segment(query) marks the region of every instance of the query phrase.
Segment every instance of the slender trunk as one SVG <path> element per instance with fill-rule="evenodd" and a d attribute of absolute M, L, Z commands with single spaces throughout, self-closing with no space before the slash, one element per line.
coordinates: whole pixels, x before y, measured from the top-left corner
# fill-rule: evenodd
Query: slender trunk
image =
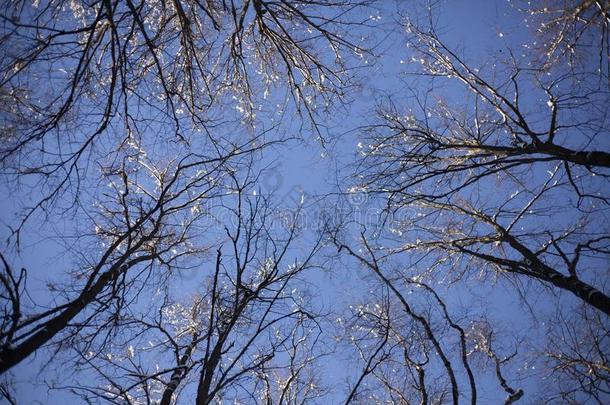
<path fill-rule="evenodd" d="M 186 348 L 185 352 L 182 357 L 181 357 L 177 367 L 172 374 L 166 388 L 163 393 L 160 405 L 170 405 L 173 394 L 182 380 L 186 374 L 186 365 L 191 356 L 193 350 L 196 345 L 198 337 L 198 333 L 195 333 L 192 340 L 190 345 Z"/>

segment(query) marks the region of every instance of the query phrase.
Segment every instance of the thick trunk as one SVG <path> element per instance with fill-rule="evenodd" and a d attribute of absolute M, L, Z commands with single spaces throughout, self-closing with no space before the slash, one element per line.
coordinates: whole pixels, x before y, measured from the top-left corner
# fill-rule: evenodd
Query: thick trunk
<path fill-rule="evenodd" d="M 3 350 L 0 354 L 0 374 L 5 372 L 23 360 L 46 343 L 67 326 L 69 322 L 87 306 L 103 289 L 119 270 L 119 266 L 115 265 L 106 272 L 102 274 L 94 284 L 89 289 L 85 291 L 62 312 L 52 319 L 46 322 L 42 328 L 16 347 Z"/>
<path fill-rule="evenodd" d="M 530 274 L 539 279 L 547 281 L 559 288 L 569 291 L 590 305 L 610 316 L 610 298 L 606 294 L 573 276 L 567 276 L 549 266 L 542 261 L 529 249 L 515 238 L 509 235 L 504 235 L 511 246 L 522 254 L 526 259 L 531 270 Z"/>
<path fill-rule="evenodd" d="M 571 292 L 588 304 L 596 308 L 610 316 L 610 298 L 606 294 L 573 276 L 567 276 L 549 266 L 539 259 L 537 255 L 520 242 L 514 237 L 505 233 L 503 236 L 513 248 L 522 254 L 526 261 L 529 268 L 528 274 L 541 280 L 549 282 L 555 286 Z"/>
<path fill-rule="evenodd" d="M 217 365 L 220 361 L 222 344 L 217 344 L 209 359 L 204 366 L 200 378 L 197 390 L 196 405 L 206 405 L 210 403 L 212 399 L 212 395 L 210 393 L 214 371 Z"/>
<path fill-rule="evenodd" d="M 549 281 L 554 285 L 558 287 L 569 291 L 587 303 L 603 312 L 610 317 L 610 297 L 597 289 L 578 279 L 573 277 L 567 277 L 557 272 L 554 271 L 549 277 Z"/>
<path fill-rule="evenodd" d="M 532 277 L 554 286 L 572 293 L 589 305 L 593 306 L 610 317 L 610 297 L 603 292 L 575 277 L 571 276 L 567 276 L 545 264 L 530 250 L 510 235 L 505 235 L 505 239 L 509 242 L 510 245 L 523 255 L 526 259 L 526 265 L 522 262 L 473 251 L 454 245 L 462 251 L 491 263 L 494 263 L 507 270 L 507 271 Z"/>
<path fill-rule="evenodd" d="M 152 259 L 152 256 L 142 256 L 130 261 L 124 265 L 127 254 L 124 258 L 113 265 L 105 272 L 87 289 L 81 293 L 79 297 L 71 302 L 66 309 L 56 316 L 38 327 L 39 330 L 17 346 L 12 348 L 6 348 L 0 352 L 0 374 L 2 374 L 10 369 L 47 343 L 58 333 L 68 326 L 69 322 L 73 319 L 91 303 L 101 292 L 121 271 L 125 271 L 138 263 Z"/>
<path fill-rule="evenodd" d="M 557 157 L 562 160 L 590 167 L 610 167 L 610 153 L 598 151 L 575 151 L 556 145 L 548 143 L 542 143 L 534 148 L 535 153 L 536 152 L 542 153 Z"/>

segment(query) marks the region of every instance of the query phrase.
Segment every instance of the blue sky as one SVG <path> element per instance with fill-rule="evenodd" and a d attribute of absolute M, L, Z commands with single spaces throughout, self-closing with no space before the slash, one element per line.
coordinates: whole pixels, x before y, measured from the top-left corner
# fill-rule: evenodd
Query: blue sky
<path fill-rule="evenodd" d="M 374 67 L 361 70 L 361 90 L 349 96 L 353 102 L 323 118 L 324 136 L 329 142 L 323 147 L 309 136 L 312 131 L 301 132 L 303 128 L 296 120 L 292 123 L 283 122 L 283 133 L 300 138 L 272 148 L 257 164 L 266 170 L 260 178 L 257 192 L 266 193 L 273 189 L 278 206 L 290 208 L 301 202 L 308 206 L 307 223 L 312 225 L 319 211 L 332 209 L 342 193 L 346 193 L 352 169 L 350 163 L 358 152 L 358 144 L 362 139 L 358 127 L 371 123 L 371 112 L 377 101 L 388 95 L 399 101 L 405 99 L 403 83 L 411 78 L 405 74 L 413 69 L 410 51 L 401 45 L 401 36 L 395 33 L 379 42 L 378 55 L 364 57 L 360 63 Z M 522 17 L 507 1 L 455 0 L 445 2 L 440 9 L 438 25 L 447 44 L 461 51 L 476 64 L 493 65 L 507 47 L 516 48 L 531 38 L 517 21 Z M 542 343 L 544 338 L 544 324 L 537 324 L 537 330 L 526 329 L 531 325 L 536 325 L 536 319 L 524 314 L 523 307 L 505 279 L 491 286 L 442 286 L 443 296 L 450 308 L 456 308 L 456 315 L 472 308 L 486 306 L 487 315 L 507 331 L 515 331 L 513 338 L 528 338 L 530 343 Z M 48 304 L 54 299 L 48 292 L 47 280 L 63 277 L 63 269 L 70 265 L 70 258 L 62 256 L 63 247 L 50 237 L 52 230 L 47 228 L 42 234 L 24 232 L 20 252 L 13 252 L 14 266 L 28 268 L 30 277 L 28 283 L 33 300 L 40 305 Z M 337 311 L 338 316 L 352 302 L 366 302 L 371 292 L 359 287 L 369 275 L 351 259 L 329 261 L 328 268 L 314 272 L 307 279 L 320 295 L 319 306 Z M 48 391 L 36 369 L 46 359 L 44 354 L 37 354 L 13 369 L 20 403 L 59 403 L 74 399 L 64 392 Z M 344 380 L 361 370 L 353 362 L 343 361 L 341 355 L 328 362 L 324 377 L 334 392 L 330 395 L 331 403 L 339 403 L 344 396 Z M 525 355 L 515 359 L 516 375 L 524 375 L 528 380 L 519 381 L 519 387 L 534 395 L 543 384 L 544 375 L 538 375 Z M 12 224 L 18 208 L 30 202 L 17 198 L 2 184 L 4 196 L 0 202 L 2 225 Z M 506 396 L 492 377 L 487 373 L 481 376 L 481 403 L 497 403 Z M 379 38 L 383 38 L 384 22 L 399 19 L 394 2 L 387 0 L 378 8 L 381 19 Z M 376 209 L 378 202 L 367 196 L 361 205 L 348 197 L 346 207 L 354 210 L 348 215 L 359 215 L 364 210 Z M 176 297 L 188 296 L 198 274 L 187 274 L 174 287 Z M 451 85 L 439 89 L 447 99 L 457 103 L 461 101 L 462 93 L 457 93 Z M 538 306 L 540 319 L 553 312 L 553 301 L 541 302 L 532 299 Z M 54 365 L 48 370 L 54 378 L 63 374 L 62 368 L 70 365 Z M 28 229 L 36 229 L 45 218 L 32 219 Z M 76 229 L 78 224 L 68 224 L 66 230 Z M 270 128 L 274 123 L 262 122 L 263 128 Z M 38 380 L 38 384 L 30 385 L 32 379 Z M 8 235 L 6 226 L 1 235 Z M 160 154 L 167 152 L 161 147 Z M 307 234 L 306 240 L 314 236 Z"/>

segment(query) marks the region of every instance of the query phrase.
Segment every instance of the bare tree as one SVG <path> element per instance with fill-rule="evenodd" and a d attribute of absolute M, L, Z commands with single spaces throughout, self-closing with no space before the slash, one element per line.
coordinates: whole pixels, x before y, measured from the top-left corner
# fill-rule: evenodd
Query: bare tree
<path fill-rule="evenodd" d="M 375 268 L 373 252 L 379 262 L 398 256 L 412 267 L 419 281 L 469 285 L 480 282 L 492 289 L 499 280 L 507 280 L 523 303 L 523 318 L 540 316 L 547 321 L 549 338 L 541 355 L 530 352 L 530 361 L 540 365 L 547 356 L 545 373 L 555 370 L 556 380 L 548 380 L 548 391 L 541 394 L 541 400 L 606 401 L 608 384 L 600 367 L 609 351 L 604 345 L 610 306 L 607 283 L 609 244 L 608 226 L 610 153 L 604 138 L 608 131 L 607 107 L 608 103 L 607 72 L 586 62 L 606 52 L 605 3 L 587 2 L 564 2 L 563 23 L 543 20 L 557 13 L 551 9 L 530 10 L 549 30 L 536 35 L 550 36 L 556 45 L 549 55 L 539 55 L 540 49 L 532 46 L 526 51 L 507 48 L 493 61 L 471 62 L 464 52 L 450 48 L 439 33 L 432 6 L 426 19 L 407 18 L 404 24 L 414 67 L 401 94 L 395 93 L 378 103 L 376 118 L 359 132 L 357 159 L 350 192 L 368 192 L 370 196 L 378 196 L 384 213 L 381 223 L 371 225 L 387 233 L 370 249 L 364 265 Z M 499 369 L 497 376 L 509 403 L 524 395 L 500 372 L 506 358 L 493 353 L 491 341 L 495 333 L 480 332 L 478 346 Z M 578 47 L 578 59 L 567 70 L 559 61 L 569 57 L 562 49 Z M 380 273 L 389 281 L 406 278 L 407 271 L 388 270 Z M 533 305 L 532 285 L 549 300 L 540 299 Z M 558 303 L 557 315 L 548 317 L 550 302 Z M 571 34 L 556 31 L 558 24 L 564 24 Z M 601 32 L 601 42 L 588 40 Z M 573 310 L 583 304 L 587 310 Z M 362 256 L 354 247 L 352 253 Z"/>
<path fill-rule="evenodd" d="M 202 252 L 199 223 L 207 214 L 201 207 L 226 193 L 223 185 L 240 166 L 250 167 L 252 154 L 263 145 L 248 148 L 248 142 L 216 158 L 209 159 L 192 154 L 163 166 L 156 166 L 144 156 L 128 164 L 123 164 L 115 169 L 108 167 L 104 179 L 109 182 L 103 200 L 97 202 L 97 209 L 89 210 L 89 227 L 81 236 L 82 244 L 73 247 L 75 259 L 70 283 L 51 285 L 50 289 L 58 294 L 59 303 L 48 309 L 33 308 L 29 314 L 24 307 L 25 269 L 16 275 L 5 258 L 2 279 L 4 295 L 0 356 L 3 373 L 46 344 L 57 335 L 69 330 L 62 340 L 81 334 L 91 327 L 95 335 L 105 328 L 115 325 L 126 305 L 152 281 L 162 282 L 170 277 L 173 270 L 188 264 L 187 259 L 195 258 Z M 100 315 L 108 317 L 102 321 Z"/>
<path fill-rule="evenodd" d="M 74 201 L 91 176 L 89 163 L 109 154 L 119 159 L 129 153 L 130 147 L 146 147 L 160 140 L 182 143 L 187 149 L 214 148 L 223 136 L 217 133 L 220 124 L 233 120 L 256 125 L 256 113 L 290 109 L 289 102 L 315 125 L 315 115 L 341 97 L 358 62 L 350 63 L 350 55 L 365 53 L 360 37 L 352 44 L 351 27 L 369 24 L 359 13 L 368 7 L 369 0 L 355 3 L 339 0 L 317 2 L 305 1 L 140 1 L 83 1 L 11 1 L 2 5 L 0 45 L 4 57 L 0 63 L 1 114 L 3 122 L 0 161 L 3 172 L 43 189 L 24 215 L 24 222 L 34 213 L 65 201 L 71 191 Z"/>
<path fill-rule="evenodd" d="M 608 365 L 608 353 L 610 353 L 610 328 L 608 322 L 603 315 L 584 306 L 578 309 L 579 317 L 567 317 L 559 315 L 557 322 L 549 326 L 549 340 L 543 354 L 547 359 L 548 368 L 553 372 L 552 376 L 556 381 L 558 392 L 551 400 L 560 400 L 572 403 L 578 402 L 603 404 L 606 396 L 610 393 L 610 369 Z"/>
<path fill-rule="evenodd" d="M 422 64 L 416 74 L 430 80 L 432 90 L 441 85 L 454 86 L 459 96 L 430 91 L 424 92 L 412 88 L 409 108 L 399 107 L 391 100 L 379 106 L 379 119 L 363 133 L 355 179 L 358 187 L 387 197 L 387 210 L 407 220 L 403 225 L 404 243 L 396 250 L 427 252 L 432 251 L 449 259 L 459 275 L 472 263 L 498 273 L 526 276 L 558 289 L 567 291 L 606 314 L 610 314 L 610 299 L 604 285 L 609 237 L 607 231 L 609 153 L 601 140 L 608 130 L 607 113 L 608 91 L 597 87 L 592 72 L 556 73 L 534 65 L 531 59 L 518 58 L 510 52 L 504 68 L 475 68 L 442 42 L 431 18 L 426 27 L 410 22 L 405 23 L 416 61 Z M 454 97 L 462 97 L 466 104 L 456 104 Z"/>
<path fill-rule="evenodd" d="M 322 229 L 303 229 L 299 216 L 305 214 L 308 225 L 318 213 L 302 201 L 286 216 L 279 196 L 261 191 L 261 180 L 280 146 L 309 132 L 325 147 L 325 116 L 347 101 L 366 59 L 378 16 L 374 0 L 165 0 L 37 1 L 13 0 L 0 6 L 0 184 L 15 195 L 17 218 L 6 219 L 6 246 L 0 254 L 0 398 L 14 404 L 19 398 L 17 374 L 31 358 L 48 387 L 89 403 L 139 404 L 218 403 L 304 404 L 334 402 L 374 404 L 518 402 L 524 398 L 541 402 L 604 403 L 610 397 L 608 261 L 610 257 L 610 153 L 608 146 L 610 87 L 609 5 L 597 0 L 546 0 L 536 4 L 516 4 L 525 28 L 532 29 L 532 41 L 519 48 L 504 47 L 493 60 L 475 61 L 443 39 L 433 2 L 421 19 L 414 9 L 387 33 L 390 42 L 399 30 L 410 58 L 405 86 L 376 101 L 375 111 L 358 130 L 356 158 L 339 194 L 366 193 L 373 198 L 357 207 L 365 217 L 343 218 L 340 198 L 331 207 L 333 218 L 322 217 Z M 30 285 L 47 268 L 22 267 L 20 257 L 36 251 L 27 242 L 50 237 L 59 245 L 63 268 L 51 268 L 42 294 Z M 342 275 L 351 307 L 340 307 L 346 297 L 335 291 L 330 310 L 318 299 L 319 269 L 335 272 L 335 261 L 346 262 L 351 273 Z M 493 290 L 500 284 L 520 299 L 518 332 L 494 313 Z M 325 381 L 327 355 L 333 363 L 345 360 L 350 367 Z M 540 392 L 523 380 L 533 376 L 547 385 Z M 464 307 L 455 294 L 470 293 Z M 339 314 L 337 330 L 327 320 Z"/>
<path fill-rule="evenodd" d="M 610 54 L 609 33 L 610 23 L 610 8 L 607 3 L 597 0 L 573 1 L 555 0 L 541 2 L 535 5 L 525 5 L 522 9 L 520 2 L 516 3 L 536 30 L 537 36 L 541 40 L 532 46 L 540 58 L 543 67 L 557 69 L 564 62 L 572 71 L 581 69 L 590 63 L 596 63 L 603 85 L 610 76 L 608 58 Z M 593 48 L 598 52 L 590 52 Z"/>
<path fill-rule="evenodd" d="M 492 332 L 487 328 L 483 329 L 474 323 L 465 328 L 451 314 L 451 310 L 438 292 L 416 276 L 409 276 L 410 270 L 402 266 L 395 256 L 385 256 L 382 249 L 371 246 L 369 239 L 363 231 L 358 247 L 350 247 L 338 239 L 332 239 L 340 251 L 344 251 L 374 275 L 377 294 L 368 296 L 365 302 L 352 307 L 352 317 L 341 322 L 347 330 L 347 343 L 355 348 L 360 359 L 365 363 L 362 372 L 352 385 L 345 403 L 415 403 L 428 404 L 451 402 L 457 404 L 464 396 L 474 405 L 478 400 L 478 375 L 472 365 L 472 359 L 477 353 L 494 360 L 494 371 L 499 387 L 507 393 L 505 404 L 511 404 L 523 397 L 523 390 L 512 387 L 505 378 L 502 369 L 517 353 L 501 358 L 492 347 Z"/>
<path fill-rule="evenodd" d="M 75 345 L 103 351 L 123 329 L 123 319 L 151 286 L 167 286 L 179 269 L 196 267 L 205 255 L 217 247 L 202 227 L 209 215 L 205 208 L 235 189 L 227 187 L 241 170 L 251 171 L 265 147 L 286 139 L 275 122 L 286 113 L 297 114 L 317 130 L 316 115 L 342 99 L 364 50 L 364 40 L 351 29 L 369 25 L 368 2 L 326 1 L 126 1 L 59 1 L 39 2 L 14 1 L 1 5 L 0 48 L 4 56 L 0 64 L 0 162 L 3 184 L 25 196 L 20 218 L 10 222 L 9 246 L 1 258 L 0 373 L 4 373 L 38 350 L 50 346 L 56 353 Z M 30 298 L 27 284 L 28 274 L 38 269 L 16 270 L 10 255 L 19 253 L 24 228 L 38 236 L 58 225 L 67 231 L 55 237 L 66 240 L 66 253 L 70 253 L 69 269 L 48 282 L 50 305 L 38 305 Z M 202 376 L 200 402 L 213 395 L 220 357 L 232 328 L 225 330 L 212 318 L 208 327 L 214 331 L 213 362 L 206 361 Z M 234 323 L 258 296 L 251 297 L 243 291 L 234 296 Z M 244 242 L 239 226 L 233 244 L 258 242 L 258 238 Z M 273 285 L 293 276 L 270 276 Z M 276 117 L 261 124 L 256 114 Z M 236 250 L 234 260 L 252 260 Z M 267 234 L 265 249 L 277 242 Z M 241 288 L 241 269 L 238 273 L 237 288 Z M 256 232 L 251 223 L 247 231 Z"/>
<path fill-rule="evenodd" d="M 196 275 L 203 281 L 186 301 L 165 292 L 157 294 L 162 304 L 139 315 L 133 309 L 127 317 L 121 317 L 121 329 L 118 337 L 105 353 L 81 343 L 78 348 L 80 363 L 98 376 L 98 386 L 63 386 L 88 399 L 100 398 L 115 403 L 176 403 L 181 394 L 191 396 L 201 405 L 221 400 L 234 400 L 256 403 L 303 403 L 319 396 L 324 392 L 314 368 L 323 352 L 317 347 L 321 332 L 316 308 L 309 300 L 300 277 L 306 270 L 315 268 L 314 257 L 321 247 L 321 239 L 316 240 L 307 251 L 294 245 L 301 239 L 297 223 L 281 223 L 267 197 L 251 195 L 255 187 L 251 179 L 242 182 L 234 177 L 233 191 L 222 202 L 222 208 L 215 213 L 221 221 L 217 224 L 225 234 L 224 240 L 208 264 L 213 269 Z"/>

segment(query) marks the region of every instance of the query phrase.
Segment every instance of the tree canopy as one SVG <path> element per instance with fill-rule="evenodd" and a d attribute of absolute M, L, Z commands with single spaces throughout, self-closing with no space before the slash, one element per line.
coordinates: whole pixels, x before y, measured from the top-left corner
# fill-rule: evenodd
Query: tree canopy
<path fill-rule="evenodd" d="M 608 283 L 610 255 L 610 3 L 596 0 L 478 1 L 475 6 L 445 1 L 341 0 L 47 0 L 9 0 L 0 7 L 0 162 L 2 181 L 0 267 L 0 398 L 9 403 L 218 404 L 280 404 L 609 403 L 610 393 L 610 291 Z"/>

